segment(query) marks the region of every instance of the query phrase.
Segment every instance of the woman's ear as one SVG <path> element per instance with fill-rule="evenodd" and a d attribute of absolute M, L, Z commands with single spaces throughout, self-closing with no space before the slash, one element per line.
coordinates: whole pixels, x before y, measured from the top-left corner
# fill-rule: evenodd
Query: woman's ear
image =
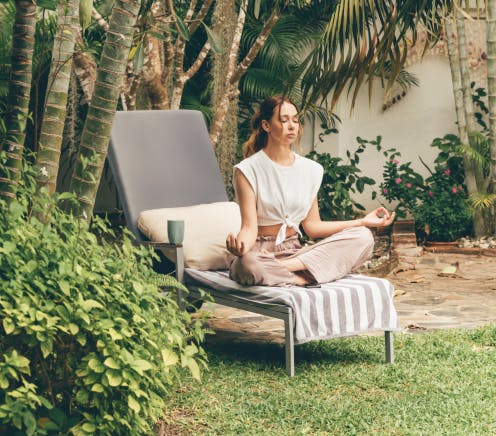
<path fill-rule="evenodd" d="M 268 133 L 270 132 L 270 126 L 268 121 L 266 120 L 262 120 L 261 122 L 261 126 L 264 131 Z"/>

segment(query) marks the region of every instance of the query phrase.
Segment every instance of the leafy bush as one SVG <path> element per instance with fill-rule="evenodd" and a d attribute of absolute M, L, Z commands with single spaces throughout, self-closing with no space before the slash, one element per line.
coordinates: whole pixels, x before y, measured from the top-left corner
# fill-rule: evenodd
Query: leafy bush
<path fill-rule="evenodd" d="M 353 154 L 347 150 L 347 156 L 349 160 L 349 164 L 342 163 L 343 159 L 337 157 L 333 157 L 328 153 L 318 153 L 312 150 L 307 157 L 320 163 L 324 169 L 323 181 L 318 196 L 319 211 L 323 220 L 347 220 L 356 218 L 357 212 L 365 210 L 363 206 L 357 202 L 352 198 L 352 194 L 357 192 L 362 193 L 367 185 L 371 185 L 376 184 L 374 180 L 368 177 L 357 175 L 362 171 L 358 168 L 359 156 L 365 149 L 365 144 L 359 142 L 359 146 Z"/>
<path fill-rule="evenodd" d="M 409 212 L 415 219 L 418 237 L 434 241 L 452 241 L 470 233 L 472 216 L 466 188 L 463 183 L 464 179 L 462 157 L 455 151 L 460 143 L 456 135 L 447 135 L 443 138 L 437 138 L 433 141 L 432 146 L 441 149 L 435 161 L 435 167 L 433 171 L 424 163 L 430 174 L 425 180 L 422 176 L 411 168 L 411 162 L 400 163 L 401 154 L 395 150 L 387 155 L 388 159 L 384 165 L 383 182 L 380 187 L 385 198 L 390 201 L 397 201 L 396 211 L 399 217 L 405 217 Z"/>
<path fill-rule="evenodd" d="M 200 377 L 199 365 L 205 365 L 205 354 L 199 346 L 204 334 L 200 321 L 193 321 L 187 313 L 178 309 L 173 295 L 164 295 L 157 286 L 152 266 L 152 252 L 134 246 L 125 234 L 120 245 L 105 242 L 110 231 L 104 222 L 95 218 L 91 232 L 85 224 L 62 212 L 52 200 L 37 193 L 33 211 L 42 206 L 50 211 L 50 221 L 45 224 L 32 216 L 29 198 L 33 196 L 34 183 L 28 180 L 21 189 L 19 200 L 8 207 L 0 203 L 0 279 L 2 286 L 0 299 L 0 434 L 147 434 L 160 417 L 167 394 L 182 372 L 180 367 L 188 367 L 195 379 Z M 57 200 L 68 199 L 68 194 L 61 194 Z"/>

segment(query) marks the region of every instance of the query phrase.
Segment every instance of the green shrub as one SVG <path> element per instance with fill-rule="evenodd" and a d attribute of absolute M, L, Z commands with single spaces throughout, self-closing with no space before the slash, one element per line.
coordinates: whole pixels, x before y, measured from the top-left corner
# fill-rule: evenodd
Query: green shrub
<path fill-rule="evenodd" d="M 361 193 L 365 190 L 365 185 L 372 185 L 376 182 L 371 178 L 358 175 L 362 171 L 358 168 L 359 158 L 359 154 L 365 150 L 365 144 L 359 141 L 359 146 L 353 154 L 347 150 L 347 156 L 349 160 L 349 164 L 343 163 L 343 158 L 333 157 L 328 153 L 319 153 L 312 151 L 305 156 L 320 163 L 324 169 L 323 181 L 318 196 L 318 201 L 320 214 L 323 220 L 347 220 L 356 218 L 359 212 L 366 210 L 363 206 L 352 198 L 352 194 L 357 192 Z M 375 198 L 375 191 L 372 198 Z"/>
<path fill-rule="evenodd" d="M 50 210 L 50 221 L 44 224 L 31 215 L 31 206 L 37 206 L 42 195 L 38 193 L 34 205 L 28 200 L 33 194 L 32 182 L 21 188 L 19 200 L 10 205 L 0 204 L 0 279 L 2 286 L 0 303 L 0 434 L 148 434 L 162 413 L 165 398 L 182 373 L 181 367 L 188 367 L 195 379 L 200 377 L 199 365 L 205 365 L 205 354 L 199 345 L 205 333 L 199 320 L 193 321 L 187 313 L 179 310 L 173 295 L 164 295 L 156 285 L 155 274 L 151 268 L 152 252 L 133 246 L 126 234 L 119 245 L 106 242 L 109 230 L 104 222 L 95 218 L 91 232 L 85 224 L 62 212 L 53 201 L 45 197 L 42 204 Z M 62 194 L 57 200 L 67 199 L 68 195 Z"/>
<path fill-rule="evenodd" d="M 389 201 L 398 201 L 395 209 L 399 217 L 405 217 L 408 213 L 415 218 L 416 228 L 418 238 L 433 241 L 452 241 L 471 233 L 472 214 L 464 181 L 462 158 L 453 151 L 459 143 L 458 138 L 454 135 L 447 135 L 443 138 L 436 138 L 431 145 L 441 150 L 435 160 L 435 166 L 433 170 L 421 160 L 431 175 L 424 179 L 420 174 L 411 168 L 411 162 L 400 163 L 401 154 L 393 149 L 389 150 L 386 156 L 388 160 L 384 163 L 383 181 L 380 186 L 384 197 Z"/>

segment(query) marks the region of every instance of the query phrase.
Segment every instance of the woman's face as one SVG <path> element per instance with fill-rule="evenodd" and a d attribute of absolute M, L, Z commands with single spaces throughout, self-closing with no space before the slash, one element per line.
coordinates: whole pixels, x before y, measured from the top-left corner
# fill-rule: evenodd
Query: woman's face
<path fill-rule="evenodd" d="M 276 107 L 270 120 L 262 120 L 262 127 L 268 134 L 268 144 L 272 142 L 272 143 L 284 145 L 289 145 L 295 141 L 298 136 L 300 127 L 299 119 L 297 110 L 295 106 L 288 102 L 283 102 L 280 106 Z"/>

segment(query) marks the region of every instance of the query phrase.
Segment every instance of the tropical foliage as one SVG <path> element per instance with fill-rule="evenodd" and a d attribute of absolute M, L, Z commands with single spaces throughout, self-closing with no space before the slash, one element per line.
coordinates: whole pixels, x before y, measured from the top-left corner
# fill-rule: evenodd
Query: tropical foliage
<path fill-rule="evenodd" d="M 344 163 L 342 158 L 337 157 L 333 157 L 328 153 L 318 153 L 315 151 L 310 152 L 307 157 L 320 163 L 324 169 L 323 181 L 318 196 L 319 209 L 322 220 L 348 220 L 356 218 L 365 208 L 353 198 L 353 194 L 358 193 L 363 193 L 366 186 L 370 186 L 375 184 L 374 180 L 368 177 L 359 174 L 361 171 L 358 166 L 360 159 L 360 154 L 364 152 L 366 143 L 361 142 L 354 153 L 348 152 L 348 162 Z"/>
<path fill-rule="evenodd" d="M 187 313 L 178 309 L 173 293 L 164 294 L 151 267 L 153 255 L 149 250 L 133 247 L 128 235 L 124 235 L 120 245 L 109 242 L 115 238 L 102 220 L 94 219 L 91 229 L 83 222 L 61 211 L 58 204 L 67 194 L 58 195 L 53 199 L 47 195 L 34 196 L 36 185 L 32 175 L 21 179 L 17 203 L 0 202 L 0 278 L 2 285 L 0 302 L 0 434 L 148 434 L 161 415 L 165 399 L 184 366 L 197 380 L 200 376 L 200 365 L 205 364 L 205 355 L 199 346 L 204 334 L 200 320 L 193 321 Z M 42 222 L 31 215 L 31 211 L 46 207 L 50 208 L 50 222 Z M 172 289 L 181 286 L 171 278 L 167 284 Z"/>
<path fill-rule="evenodd" d="M 387 200 L 396 204 L 395 209 L 399 217 L 414 217 L 419 239 L 424 239 L 436 241 L 453 241 L 462 236 L 471 234 L 471 227 L 473 210 L 470 206 L 467 189 L 464 183 L 464 168 L 459 139 L 456 135 L 447 135 L 442 138 L 436 138 L 431 145 L 439 149 L 433 170 L 423 162 L 430 174 L 426 179 L 420 174 L 411 168 L 412 162 L 401 162 L 401 153 L 393 149 L 386 151 L 387 160 L 384 165 L 383 182 L 380 186 L 382 194 Z"/>

